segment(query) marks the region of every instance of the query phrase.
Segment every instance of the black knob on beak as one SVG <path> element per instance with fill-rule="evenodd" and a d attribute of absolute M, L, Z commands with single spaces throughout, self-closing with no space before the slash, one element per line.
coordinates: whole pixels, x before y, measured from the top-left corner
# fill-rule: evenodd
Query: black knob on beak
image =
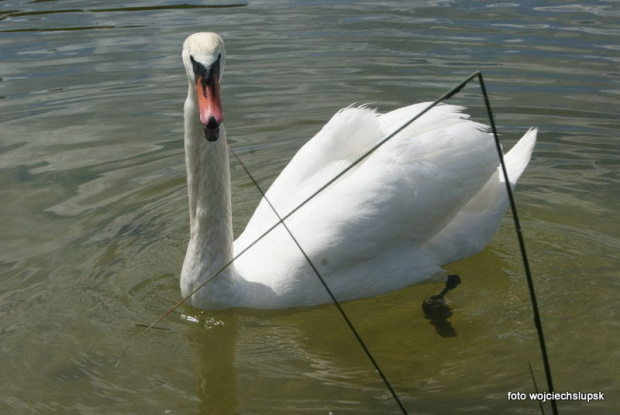
<path fill-rule="evenodd" d="M 214 130 L 218 128 L 219 128 L 219 124 L 216 120 L 215 117 L 211 116 L 212 117 L 209 117 L 208 123 L 204 127 L 210 130 Z"/>

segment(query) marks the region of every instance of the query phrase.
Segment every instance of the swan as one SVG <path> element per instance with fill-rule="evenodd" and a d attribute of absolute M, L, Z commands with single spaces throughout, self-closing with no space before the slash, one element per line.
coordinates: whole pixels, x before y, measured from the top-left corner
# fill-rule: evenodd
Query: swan
<path fill-rule="evenodd" d="M 445 281 L 447 277 L 441 266 L 476 254 L 483 250 L 499 227 L 508 205 L 508 201 L 495 146 L 487 126 L 471 121 L 460 106 L 442 105 L 433 108 L 370 155 L 288 218 L 285 222 L 337 298 L 343 301 L 379 295 L 425 281 Z M 226 57 L 223 39 L 215 33 L 194 33 L 184 41 L 182 56 L 189 83 L 188 95 L 184 107 L 184 136 L 189 204 L 190 236 L 180 278 L 181 293 L 196 309 L 242 308 L 284 308 L 315 305 L 330 302 L 330 297 L 281 223 L 206 284 L 207 280 L 279 221 L 266 199 L 261 201 L 242 234 L 233 242 L 229 159 L 220 88 Z M 300 149 L 265 194 L 282 218 L 388 134 L 430 105 L 422 102 L 383 114 L 365 106 L 351 106 L 338 111 L 324 127 Z M 510 185 L 514 186 L 529 162 L 538 131 L 531 128 L 505 156 Z"/>

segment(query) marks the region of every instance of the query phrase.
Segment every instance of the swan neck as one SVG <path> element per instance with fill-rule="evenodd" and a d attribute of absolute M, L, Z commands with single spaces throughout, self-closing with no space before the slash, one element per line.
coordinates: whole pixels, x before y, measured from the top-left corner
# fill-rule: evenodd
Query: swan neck
<path fill-rule="evenodd" d="M 190 238 L 181 276 L 182 295 L 186 296 L 212 276 L 232 259 L 232 245 L 233 241 L 229 159 L 224 124 L 220 125 L 219 139 L 213 143 L 206 140 L 199 118 L 191 88 L 185 106 L 185 137 L 184 144 L 186 156 L 187 179 L 189 202 Z M 230 283 L 234 271 L 231 265 L 211 283 L 193 296 L 191 302 L 198 307 L 207 308 L 208 303 L 217 303 L 218 287 Z"/>

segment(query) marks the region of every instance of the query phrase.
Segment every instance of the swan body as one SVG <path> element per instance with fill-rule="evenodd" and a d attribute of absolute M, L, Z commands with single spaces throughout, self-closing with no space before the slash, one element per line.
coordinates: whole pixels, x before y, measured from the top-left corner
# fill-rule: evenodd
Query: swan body
<path fill-rule="evenodd" d="M 486 126 L 469 120 L 461 107 L 440 104 L 400 132 L 284 221 L 338 299 L 349 300 L 382 294 L 428 280 L 446 279 L 441 266 L 473 255 L 483 250 L 499 227 L 508 205 L 494 142 Z M 196 308 L 252 307 L 257 308 L 278 308 L 314 305 L 329 302 L 330 298 L 300 251 L 281 224 L 253 245 L 251 245 L 279 220 L 264 198 L 241 235 L 233 243 L 228 150 L 219 95 L 219 81 L 223 72 L 225 54 L 223 40 L 214 33 L 196 33 L 184 42 L 183 58 L 189 81 L 189 91 L 185 106 L 185 142 L 190 210 L 190 239 L 181 275 L 181 291 Z M 282 218 L 316 191 L 390 133 L 431 104 L 420 103 L 382 114 L 368 107 L 349 107 L 341 110 L 309 141 L 302 147 L 265 194 Z M 510 184 L 514 186 L 529 162 L 538 132 L 534 128 L 524 135 L 505 157 Z M 206 281 L 242 251 L 239 257 L 205 286 Z"/>

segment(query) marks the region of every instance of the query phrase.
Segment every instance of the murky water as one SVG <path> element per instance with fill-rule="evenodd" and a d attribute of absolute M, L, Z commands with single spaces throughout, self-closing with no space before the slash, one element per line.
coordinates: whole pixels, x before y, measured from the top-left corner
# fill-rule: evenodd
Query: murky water
<path fill-rule="evenodd" d="M 533 125 L 540 127 L 540 143 L 518 189 L 517 197 L 541 309 L 557 391 L 604 392 L 604 402 L 559 402 L 560 413 L 611 414 L 620 411 L 620 347 L 619 212 L 620 4 L 614 1 L 551 2 L 426 1 L 268 1 L 154 2 L 6 0 L 0 3 L 0 187 L 0 333 L 0 412 L 15 414 L 329 414 L 399 414 L 398 408 L 332 306 L 296 310 L 200 312 L 184 306 L 135 342 L 116 367 L 123 349 L 150 323 L 179 299 L 178 278 L 188 234 L 181 110 L 187 87 L 179 52 L 185 36 L 198 30 L 218 31 L 227 41 L 228 57 L 223 93 L 230 141 L 266 187 L 296 151 L 337 110 L 353 102 L 374 104 L 383 110 L 437 97 L 475 70 L 483 70 L 506 147 Z M 540 389 L 546 386 L 526 286 L 514 233 L 509 219 L 482 255 L 448 266 L 465 281 L 450 297 L 457 338 L 440 337 L 419 310 L 422 299 L 438 290 L 437 285 L 414 286 L 386 296 L 344 304 L 345 308 L 411 414 L 478 413 L 540 413 L 537 401 L 507 399 L 507 392 L 534 392 L 530 363 Z M 238 167 L 232 165 L 235 229 L 240 232 L 260 197 Z M 485 122 L 479 90 L 472 84 L 452 101 L 468 106 L 479 120 Z"/>

